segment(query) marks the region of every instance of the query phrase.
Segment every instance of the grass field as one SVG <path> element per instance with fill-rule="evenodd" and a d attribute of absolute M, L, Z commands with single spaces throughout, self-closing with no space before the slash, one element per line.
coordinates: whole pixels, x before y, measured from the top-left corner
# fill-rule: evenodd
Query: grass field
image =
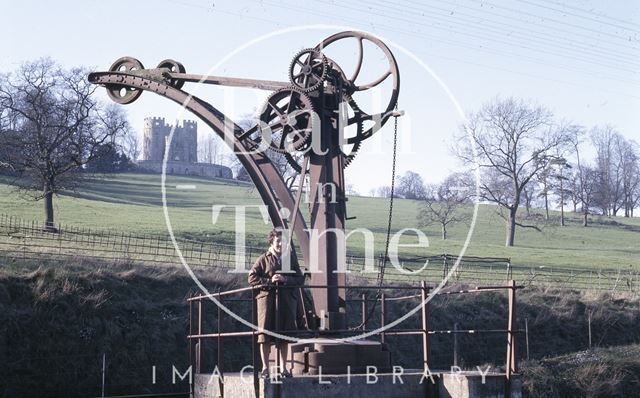
<path fill-rule="evenodd" d="M 543 232 L 528 229 L 518 229 L 516 236 L 516 247 L 504 248 L 504 221 L 496 214 L 494 206 L 480 205 L 476 224 L 465 254 L 477 256 L 510 257 L 513 264 L 530 266 L 638 269 L 640 261 L 640 219 L 613 218 L 593 216 L 589 228 L 582 227 L 579 215 L 568 213 L 567 227 L 560 227 L 555 212 L 550 221 L 537 223 Z M 65 193 L 54 199 L 56 223 L 99 229 L 107 229 L 137 233 L 166 233 L 167 229 L 162 206 L 160 176 L 144 174 L 121 174 L 98 178 L 88 178 L 78 191 Z M 195 177 L 167 176 L 167 208 L 173 230 L 177 236 L 222 243 L 233 243 L 236 228 L 233 208 L 225 208 L 214 225 L 212 222 L 212 205 L 261 205 L 257 191 L 249 184 L 213 180 Z M 373 232 L 375 239 L 375 253 L 384 252 L 389 201 L 381 198 L 351 197 L 347 203 L 348 216 L 357 218 L 347 222 L 348 230 L 366 228 Z M 445 253 L 458 254 L 463 246 L 469 230 L 469 225 L 459 224 L 449 228 L 449 239 L 442 242 L 438 226 L 421 228 L 429 238 L 429 249 L 403 248 L 401 254 L 434 255 Z M 9 185 L 7 179 L 0 179 L 0 213 L 16 216 L 29 220 L 42 220 L 42 202 L 34 202 L 22 197 Z M 397 199 L 394 206 L 393 232 L 406 228 L 419 228 L 417 218 L 419 201 Z M 259 210 L 247 209 L 247 244 L 260 247 L 270 227 L 263 222 Z M 354 234 L 348 241 L 348 251 L 353 254 L 363 254 L 363 234 Z M 196 189 L 177 189 L 181 185 L 193 185 Z M 400 242 L 416 241 L 407 237 Z"/>

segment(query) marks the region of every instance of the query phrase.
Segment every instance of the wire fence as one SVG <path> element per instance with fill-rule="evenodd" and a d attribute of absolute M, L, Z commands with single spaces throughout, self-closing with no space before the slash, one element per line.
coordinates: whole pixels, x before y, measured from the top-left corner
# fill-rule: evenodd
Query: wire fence
<path fill-rule="evenodd" d="M 215 267 L 228 270 L 247 269 L 265 249 L 247 246 L 238 251 L 235 245 L 175 238 L 175 246 L 169 234 L 137 234 L 129 232 L 95 229 L 73 226 L 59 226 L 56 233 L 44 231 L 40 222 L 24 220 L 18 217 L 0 214 L 0 252 L 9 257 L 29 259 L 38 258 L 43 255 L 77 258 L 83 257 L 116 262 L 133 262 L 153 265 L 174 266 L 181 264 L 180 255 L 189 266 L 202 267 Z M 513 279 L 526 286 L 537 286 L 619 292 L 640 293 L 640 268 L 636 266 L 625 268 L 580 268 L 513 265 L 510 258 L 476 257 L 466 256 L 459 259 L 455 255 L 443 254 L 434 256 L 399 257 L 399 264 L 388 264 L 385 273 L 385 280 L 396 282 L 423 280 L 432 283 L 440 283 L 444 278 L 448 278 L 448 283 L 488 283 Z M 361 256 L 347 255 L 346 269 L 350 272 L 350 278 L 375 279 L 383 260 L 381 253 L 377 258 L 373 267 Z"/>

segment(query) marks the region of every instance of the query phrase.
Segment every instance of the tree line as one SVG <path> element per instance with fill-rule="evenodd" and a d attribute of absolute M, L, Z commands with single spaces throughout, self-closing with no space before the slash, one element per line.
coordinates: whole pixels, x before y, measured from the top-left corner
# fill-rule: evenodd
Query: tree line
<path fill-rule="evenodd" d="M 452 174 L 440 184 L 426 185 L 419 174 L 410 171 L 399 178 L 397 196 L 423 201 L 419 217 L 421 225 L 440 224 L 444 240 L 448 224 L 467 220 L 460 208 L 476 200 L 497 205 L 498 212 L 505 220 L 505 246 L 514 246 L 516 227 L 539 229 L 535 224 L 525 224 L 527 217 L 517 216 L 522 207 L 529 217 L 531 207 L 544 208 L 544 218 L 549 220 L 549 208 L 560 209 L 560 226 L 565 226 L 565 210 L 568 206 L 573 212 L 582 214 L 582 225 L 587 227 L 590 214 L 631 217 L 640 203 L 640 148 L 636 142 L 626 138 L 611 126 L 596 126 L 590 129 L 574 123 L 555 120 L 554 115 L 543 106 L 519 99 L 509 98 L 495 98 L 484 105 L 479 111 L 470 113 L 456 136 L 453 152 L 462 164 L 464 171 Z M 381 187 L 370 192 L 372 196 L 389 197 L 390 187 Z"/>

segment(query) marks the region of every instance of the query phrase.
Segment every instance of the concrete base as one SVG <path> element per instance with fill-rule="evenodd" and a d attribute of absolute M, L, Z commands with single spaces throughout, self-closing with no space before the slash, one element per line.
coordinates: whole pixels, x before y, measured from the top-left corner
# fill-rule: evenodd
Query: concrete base
<path fill-rule="evenodd" d="M 365 398 L 414 398 L 418 397 L 431 398 L 504 398 L 505 379 L 504 374 L 487 374 L 483 385 L 481 375 L 476 372 L 464 372 L 456 374 L 444 373 L 433 373 L 433 379 L 419 371 L 406 371 L 401 375 L 386 374 L 368 375 L 364 374 L 342 375 L 307 375 L 288 378 L 282 380 L 258 379 L 255 385 L 250 371 L 244 374 L 234 373 L 225 374 L 223 384 L 218 377 L 207 374 L 196 374 L 194 378 L 194 398 L 292 398 L 318 396 L 330 398 L 334 397 Z M 513 376 L 511 398 L 521 398 L 521 382 L 519 376 Z M 224 396 L 221 389 L 222 385 L 224 390 Z"/>
<path fill-rule="evenodd" d="M 484 384 L 482 375 L 477 372 L 461 372 L 459 373 L 444 373 L 439 375 L 438 388 L 439 393 L 438 398 L 474 398 L 478 397 L 485 398 L 504 398 L 505 394 L 505 374 L 488 373 L 484 378 Z M 520 376 L 512 376 L 511 387 L 511 398 L 522 398 L 522 385 Z"/>
<path fill-rule="evenodd" d="M 309 339 L 302 343 L 296 343 L 289 346 L 293 366 L 287 366 L 296 375 L 336 374 L 341 375 L 349 373 L 354 374 L 366 372 L 367 368 L 373 366 L 381 373 L 391 371 L 391 357 L 386 345 L 377 341 L 363 340 L 344 342 L 320 338 L 316 339 Z"/>

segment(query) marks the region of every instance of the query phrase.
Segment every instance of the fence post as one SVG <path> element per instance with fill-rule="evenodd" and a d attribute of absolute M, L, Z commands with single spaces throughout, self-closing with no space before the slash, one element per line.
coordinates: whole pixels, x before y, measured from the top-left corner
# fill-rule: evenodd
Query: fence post
<path fill-rule="evenodd" d="M 515 328 L 516 306 L 515 294 L 516 289 L 514 280 L 508 280 L 508 314 L 507 337 L 507 351 L 505 367 L 505 398 L 511 397 L 511 389 L 512 375 L 517 372 L 516 360 L 515 355 L 516 354 L 515 347 L 515 338 L 514 334 Z"/>
<path fill-rule="evenodd" d="M 367 330 L 366 323 L 367 325 L 367 309 L 366 294 L 364 293 L 363 292 L 361 296 L 362 300 L 362 304 L 361 308 L 362 312 L 362 324 L 363 330 Z"/>
<path fill-rule="evenodd" d="M 253 370 L 253 376 L 254 394 L 257 398 L 259 395 L 259 381 L 257 364 L 258 362 L 262 363 L 260 352 L 260 348 L 258 342 L 258 335 L 254 328 L 252 336 Z M 255 289 L 251 289 L 252 311 L 252 321 L 253 325 L 257 325 L 257 302 L 255 296 Z M 268 368 L 269 364 L 266 364 L 266 368 Z"/>
<path fill-rule="evenodd" d="M 446 278 L 448 273 L 447 260 L 447 256 L 445 253 L 443 256 L 443 273 L 442 278 L 444 279 Z"/>
<path fill-rule="evenodd" d="M 530 359 L 529 350 L 529 335 L 528 322 L 528 318 L 525 318 L 525 332 L 526 350 L 526 357 L 528 361 Z"/>
<path fill-rule="evenodd" d="M 188 341 L 189 355 L 189 364 L 191 368 L 195 371 L 196 367 L 195 364 L 193 338 L 191 337 L 193 334 L 193 301 L 188 301 L 189 311 L 189 337 Z M 193 396 L 195 383 L 191 383 L 190 390 L 191 396 Z"/>
<path fill-rule="evenodd" d="M 223 363 L 224 357 L 222 339 L 221 335 L 223 326 L 222 319 L 222 313 L 221 309 L 222 301 L 223 300 L 222 296 L 218 296 L 218 300 L 221 302 L 217 306 L 218 335 L 217 344 L 217 362 L 218 369 L 220 376 L 218 379 L 219 391 L 221 392 L 221 396 L 224 397 L 224 382 Z"/>
<path fill-rule="evenodd" d="M 202 344 L 203 339 L 199 336 L 197 340 L 196 359 L 196 372 L 201 374 L 202 366 L 202 351 L 203 353 Z M 202 299 L 198 299 L 198 336 L 202 335 Z"/>
<path fill-rule="evenodd" d="M 429 338 L 428 315 L 428 303 L 426 302 L 428 295 L 428 288 L 425 281 L 421 281 L 421 301 L 422 299 L 421 308 L 422 321 L 423 337 L 423 371 L 427 372 L 428 370 L 430 373 L 429 366 Z"/>
<path fill-rule="evenodd" d="M 105 384 L 106 364 L 106 353 L 103 353 L 102 370 L 102 384 L 101 388 L 102 396 L 104 398 L 105 396 Z"/>
<path fill-rule="evenodd" d="M 385 325 L 385 320 L 386 302 L 386 298 L 385 293 L 382 293 L 381 296 L 381 327 L 382 329 Z M 385 335 L 384 331 L 380 333 L 381 339 L 381 343 L 385 343 Z"/>
<path fill-rule="evenodd" d="M 590 309 L 588 312 L 588 335 L 589 349 L 593 348 L 592 347 L 592 330 L 591 323 L 592 317 L 591 319 L 592 314 Z"/>
<path fill-rule="evenodd" d="M 453 349 L 454 353 L 453 358 L 453 366 L 457 367 L 458 365 L 458 332 L 457 334 L 458 328 L 458 322 L 454 323 L 454 335 L 453 333 L 454 340 Z"/>

